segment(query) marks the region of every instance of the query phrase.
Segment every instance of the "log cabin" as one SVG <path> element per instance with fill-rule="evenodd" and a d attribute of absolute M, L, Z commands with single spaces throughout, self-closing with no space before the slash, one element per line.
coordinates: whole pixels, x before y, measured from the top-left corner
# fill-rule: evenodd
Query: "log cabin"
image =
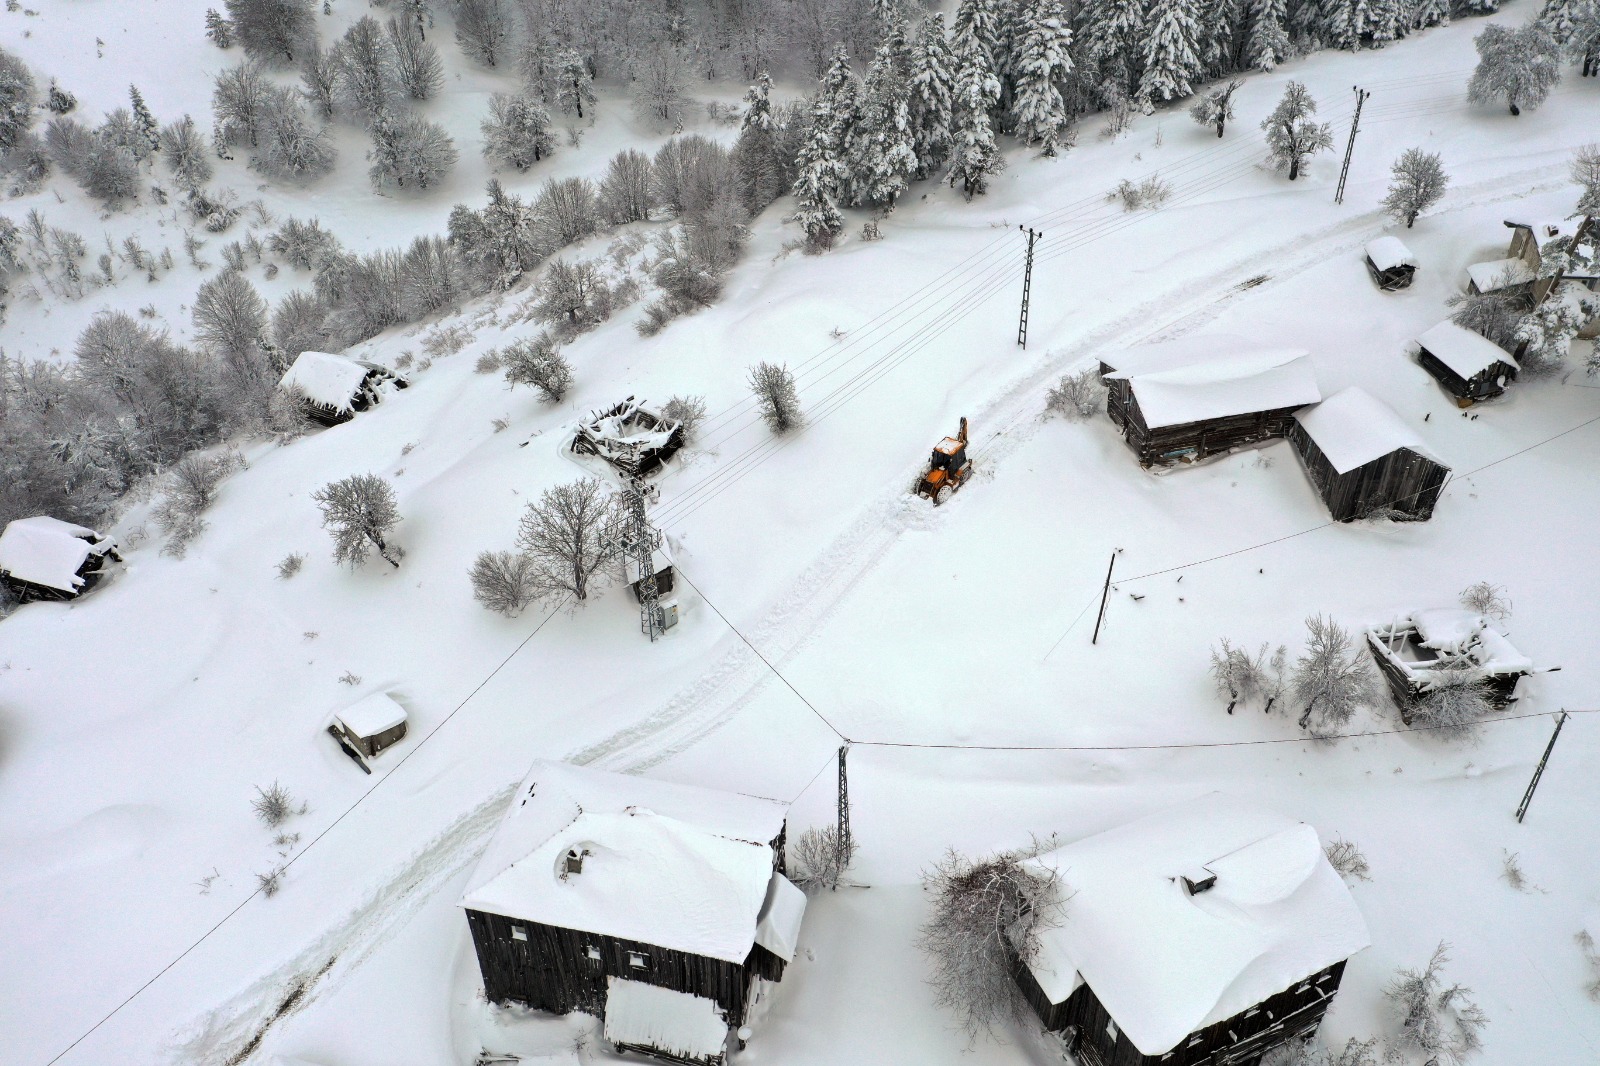
<path fill-rule="evenodd" d="M 682 447 L 685 441 L 682 423 L 665 417 L 631 396 L 613 407 L 593 413 L 577 426 L 570 447 L 575 454 L 596 455 L 625 476 L 643 478 L 654 476 Z"/>
<path fill-rule="evenodd" d="M 1368 243 L 1364 249 L 1366 266 L 1375 284 L 1384 291 L 1395 291 L 1409 287 L 1413 282 L 1418 263 L 1410 249 L 1399 238 L 1386 234 Z"/>
<path fill-rule="evenodd" d="M 71 600 L 95 587 L 106 573 L 108 561 L 121 561 L 115 542 L 92 529 L 46 516 L 36 516 L 11 521 L 0 534 L 0 585 L 20 603 Z"/>
<path fill-rule="evenodd" d="M 1209 335 L 1186 337 L 1103 355 L 1099 370 L 1108 390 L 1106 411 L 1144 467 L 1189 463 L 1259 442 L 1285 436 L 1294 410 L 1321 399 L 1310 358 L 1303 349 L 1264 347 L 1230 336 Z"/>
<path fill-rule="evenodd" d="M 1419 364 L 1452 396 L 1458 407 L 1466 408 L 1475 403 L 1502 395 L 1509 383 L 1515 381 L 1519 370 L 1513 356 L 1488 339 L 1447 319 L 1432 327 L 1417 338 Z"/>
<path fill-rule="evenodd" d="M 1534 665 L 1488 618 L 1467 610 L 1450 608 L 1419 611 L 1366 629 L 1367 646 L 1390 689 L 1391 694 L 1405 724 L 1410 725 L 1417 706 L 1441 679 L 1465 674 L 1469 679 L 1480 681 L 1492 706 L 1501 710 L 1520 697 L 1519 682 L 1534 672 Z"/>
<path fill-rule="evenodd" d="M 1357 387 L 1348 387 L 1317 404 L 1295 412 L 1288 437 L 1311 483 L 1336 521 L 1345 522 L 1379 515 L 1401 521 L 1428 521 L 1451 470 L 1434 457 L 1418 435 L 1393 409 Z"/>
<path fill-rule="evenodd" d="M 1334 997 L 1348 959 L 1371 943 L 1366 925 L 1343 881 L 1328 862 L 1314 828 L 1261 808 L 1213 794 L 1188 805 L 1148 816 L 1026 860 L 1024 866 L 1055 875 L 1063 906 L 1039 933 L 1036 948 L 1012 967 L 1025 999 L 1081 1066 L 1251 1066 L 1274 1047 L 1314 1035 Z"/>
<path fill-rule="evenodd" d="M 409 387 L 407 379 L 384 366 L 328 353 L 306 351 L 299 355 L 280 380 L 279 389 L 299 397 L 307 416 L 320 424 L 332 426 L 349 421 L 357 414 L 379 403 L 388 392 Z"/>
<path fill-rule="evenodd" d="M 678 1062 L 720 1066 L 730 1043 L 742 1044 L 755 1009 L 766 1001 L 794 957 L 806 897 L 784 874 L 786 806 L 776 801 L 549 762 L 537 762 L 521 784 L 461 897 L 488 999 L 496 1003 L 514 1002 L 558 1014 L 581 1010 L 603 1018 L 613 1044 Z"/>

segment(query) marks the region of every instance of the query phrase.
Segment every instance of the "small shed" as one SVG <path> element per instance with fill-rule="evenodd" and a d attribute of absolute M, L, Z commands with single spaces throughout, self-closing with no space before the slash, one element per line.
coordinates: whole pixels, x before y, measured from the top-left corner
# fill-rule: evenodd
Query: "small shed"
<path fill-rule="evenodd" d="M 671 1059 L 714 1066 L 731 1037 L 749 1022 L 750 1006 L 779 982 L 796 951 L 806 897 L 784 874 L 786 805 L 777 801 L 541 761 L 529 771 L 469 881 L 462 900 L 488 998 L 557 1013 L 583 1011 L 605 1018 L 607 1037 L 617 1044 Z"/>
<path fill-rule="evenodd" d="M 1107 354 L 1101 359 L 1101 375 L 1108 388 L 1107 413 L 1145 467 L 1193 462 L 1257 442 L 1285 436 L 1293 410 L 1322 399 L 1308 353 L 1302 349 L 1259 346 L 1232 336 L 1210 335 L 1187 337 Z"/>
<path fill-rule="evenodd" d="M 1531 302 L 1531 292 L 1536 274 L 1521 258 L 1510 257 L 1468 265 L 1467 269 L 1468 279 L 1468 291 L 1476 296 L 1496 292 L 1506 292 L 1525 297 Z"/>
<path fill-rule="evenodd" d="M 337 713 L 328 729 L 346 750 L 365 759 L 371 759 L 403 738 L 407 732 L 408 721 L 405 709 L 387 693 L 376 691 Z"/>
<path fill-rule="evenodd" d="M 1432 327 L 1417 338 L 1419 364 L 1445 388 L 1462 408 L 1503 394 L 1508 384 L 1517 378 L 1518 368 L 1513 356 L 1488 339 L 1447 319 Z"/>
<path fill-rule="evenodd" d="M 308 351 L 299 355 L 280 380 L 279 387 L 284 391 L 301 397 L 308 417 L 324 425 L 331 426 L 343 423 L 380 402 L 389 391 L 408 387 L 409 382 L 402 376 L 380 365 L 328 353 Z"/>
<path fill-rule="evenodd" d="M 592 414 L 577 426 L 571 445 L 573 453 L 596 455 L 625 475 L 632 477 L 649 477 L 656 473 L 684 445 L 684 434 L 681 422 L 666 418 L 631 396 L 612 407 Z"/>
<path fill-rule="evenodd" d="M 1312 827 L 1264 809 L 1214 794 L 1041 854 L 1027 864 L 1057 874 L 1062 906 L 1040 932 L 1037 952 L 1014 969 L 1025 999 L 1084 1066 L 1208 1066 L 1255 1063 L 1271 1048 L 1315 1034 L 1337 991 L 1347 960 L 1371 943 L 1365 922 Z"/>
<path fill-rule="evenodd" d="M 1457 678 L 1464 670 L 1470 679 L 1483 681 L 1491 703 L 1501 709 L 1518 699 L 1518 683 L 1535 669 L 1532 660 L 1514 647 L 1510 641 L 1488 618 L 1464 609 L 1448 608 L 1418 611 L 1385 624 L 1368 627 L 1366 634 L 1369 650 L 1389 686 L 1404 723 L 1410 724 L 1414 708 L 1444 677 Z"/>
<path fill-rule="evenodd" d="M 1385 291 L 1394 291 L 1409 287 L 1413 281 L 1418 262 L 1408 247 L 1398 237 L 1386 235 L 1369 242 L 1365 247 L 1365 262 L 1370 275 L 1379 288 Z"/>
<path fill-rule="evenodd" d="M 122 561 L 114 541 L 92 529 L 46 516 L 35 516 L 10 522 L 0 534 L 0 583 L 12 597 L 23 603 L 42 600 L 68 601 L 93 588 L 105 575 L 107 561 Z"/>
<path fill-rule="evenodd" d="M 1321 402 L 1296 412 L 1288 437 L 1309 478 L 1336 521 L 1348 521 L 1382 513 L 1399 520 L 1424 521 L 1428 520 L 1451 470 L 1434 457 L 1416 434 L 1392 408 L 1355 386 L 1337 392 Z"/>

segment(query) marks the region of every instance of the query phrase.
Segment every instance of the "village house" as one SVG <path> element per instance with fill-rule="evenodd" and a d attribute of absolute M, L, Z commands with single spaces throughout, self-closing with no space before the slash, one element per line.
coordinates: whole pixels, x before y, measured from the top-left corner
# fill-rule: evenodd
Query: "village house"
<path fill-rule="evenodd" d="M 108 560 L 121 561 L 114 541 L 92 529 L 46 516 L 35 516 L 10 522 L 0 534 L 0 583 L 11 596 L 21 603 L 43 600 L 67 601 L 91 589 L 103 578 Z"/>
<path fill-rule="evenodd" d="M 1512 355 L 1493 342 L 1473 331 L 1447 320 L 1435 325 L 1417 338 L 1419 364 L 1449 392 L 1459 407 L 1465 408 L 1477 402 L 1496 397 L 1504 393 L 1508 384 L 1516 379 L 1519 369 Z"/>
<path fill-rule="evenodd" d="M 279 386 L 284 392 L 300 397 L 308 417 L 324 425 L 331 426 L 347 422 L 357 414 L 381 402 L 384 395 L 394 389 L 405 389 L 410 384 L 404 377 L 382 366 L 328 353 L 308 351 L 301 353 L 281 378 Z"/>
<path fill-rule="evenodd" d="M 742 1047 L 754 1015 L 794 957 L 805 906 L 805 895 L 783 875 L 787 806 L 777 801 L 540 761 L 519 786 L 462 897 L 487 996 L 494 1003 L 516 1002 L 555 1013 L 582 1011 L 603 1017 L 607 1041 L 678 1062 L 720 1066 L 731 1042 Z"/>
<path fill-rule="evenodd" d="M 1451 470 L 1432 455 L 1416 432 L 1391 408 L 1357 387 L 1350 387 L 1295 413 L 1288 437 L 1311 482 L 1337 522 L 1377 516 L 1406 521 L 1425 521 L 1430 517 Z"/>
<path fill-rule="evenodd" d="M 1443 680 L 1464 677 L 1481 683 L 1492 706 L 1503 708 L 1520 697 L 1519 683 L 1533 672 L 1534 664 L 1486 617 L 1457 607 L 1417 611 L 1366 630 L 1367 645 L 1389 688 L 1404 722 L 1410 725 L 1415 707 Z"/>
<path fill-rule="evenodd" d="M 1024 864 L 1057 875 L 1063 907 L 1040 931 L 1037 952 L 1014 968 L 1021 990 L 1048 1030 L 1059 1035 L 1082 1066 L 1253 1066 L 1273 1047 L 1314 1035 L 1339 988 L 1346 961 L 1370 943 L 1365 922 L 1312 827 L 1254 806 L 1214 794 L 1046 852 Z"/>
<path fill-rule="evenodd" d="M 1517 297 L 1530 309 L 1550 297 L 1564 299 L 1585 315 L 1578 337 L 1590 339 L 1600 336 L 1600 314 L 1592 308 L 1600 307 L 1600 301 L 1590 302 L 1590 294 L 1600 293 L 1600 273 L 1590 269 L 1562 274 L 1558 290 L 1551 292 L 1558 282 L 1554 273 L 1545 273 L 1542 259 L 1545 245 L 1558 238 L 1576 236 L 1580 220 L 1561 219 L 1532 222 L 1508 220 L 1503 223 L 1512 233 L 1505 257 L 1468 266 L 1468 291 L 1474 294 L 1505 292 Z M 1586 250 L 1582 258 L 1596 262 L 1594 247 L 1598 235 L 1592 228 L 1584 232 L 1581 247 Z"/>
<path fill-rule="evenodd" d="M 592 414 L 576 427 L 570 449 L 577 455 L 596 455 L 626 477 L 647 478 L 658 472 L 684 445 L 684 435 L 681 423 L 667 418 L 631 397 L 612 407 Z"/>
<path fill-rule="evenodd" d="M 1368 243 L 1364 249 L 1366 266 L 1375 284 L 1384 291 L 1395 291 L 1409 287 L 1413 282 L 1418 263 L 1410 249 L 1398 238 L 1391 235 L 1385 235 Z"/>
<path fill-rule="evenodd" d="M 1107 413 L 1145 467 L 1193 462 L 1258 442 L 1285 436 L 1294 410 L 1321 399 L 1309 354 L 1300 348 L 1262 347 L 1232 336 L 1211 335 L 1187 337 L 1107 354 L 1101 358 L 1100 374 L 1108 389 Z"/>

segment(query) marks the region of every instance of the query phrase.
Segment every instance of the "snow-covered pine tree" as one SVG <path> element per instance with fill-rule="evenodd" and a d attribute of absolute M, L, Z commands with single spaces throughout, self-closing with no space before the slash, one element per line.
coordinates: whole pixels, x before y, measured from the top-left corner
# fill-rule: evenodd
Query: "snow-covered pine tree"
<path fill-rule="evenodd" d="M 894 70 L 892 49 L 886 44 L 879 47 L 860 94 L 856 118 L 849 132 L 846 154 L 853 202 L 880 206 L 890 212 L 915 171 L 917 161 L 912 145 L 907 88 Z"/>
<path fill-rule="evenodd" d="M 131 108 L 134 124 L 144 147 L 136 152 L 136 156 L 141 159 L 148 157 L 152 153 L 159 152 L 161 147 L 159 125 L 136 86 L 130 84 L 129 89 Z"/>
<path fill-rule="evenodd" d="M 732 153 L 732 163 L 738 176 L 738 184 L 745 207 L 751 214 L 755 214 L 777 199 L 782 192 L 782 165 L 777 156 L 775 125 L 770 96 L 772 83 L 766 71 L 762 70 L 744 96 L 745 109 L 739 136 Z"/>
<path fill-rule="evenodd" d="M 1600 2 L 1593 2 L 1579 14 L 1572 37 L 1567 47 L 1567 54 L 1571 61 L 1581 64 L 1581 77 L 1591 77 L 1600 74 Z"/>
<path fill-rule="evenodd" d="M 959 180 L 967 199 L 986 191 L 988 176 L 1003 168 L 1004 160 L 996 146 L 989 113 L 999 99 L 1000 83 L 992 69 L 988 54 L 972 20 L 962 23 L 958 20 L 953 47 L 953 58 L 956 71 L 953 90 L 954 134 L 952 164 L 947 176 L 952 187 Z"/>
<path fill-rule="evenodd" d="M 1285 27 L 1293 47 L 1299 52 L 1308 52 L 1324 47 L 1325 17 L 1321 0 L 1288 0 Z"/>
<path fill-rule="evenodd" d="M 1594 6 L 1593 0 L 1547 0 L 1536 20 L 1547 29 L 1558 44 L 1564 48 L 1569 45 L 1576 31 L 1585 10 Z"/>
<path fill-rule="evenodd" d="M 1480 59 L 1468 85 L 1469 97 L 1474 103 L 1491 103 L 1502 99 L 1506 101 L 1513 116 L 1520 115 L 1522 107 L 1537 108 L 1560 79 L 1561 53 L 1549 31 L 1538 22 L 1530 22 L 1517 30 L 1499 24 L 1487 26 L 1474 40 Z"/>
<path fill-rule="evenodd" d="M 1418 147 L 1407 150 L 1393 165 L 1391 186 L 1383 203 L 1384 208 L 1396 222 L 1404 221 L 1408 229 L 1412 227 L 1418 214 L 1439 201 L 1448 186 L 1448 176 L 1444 173 L 1439 153 L 1427 153 Z"/>
<path fill-rule="evenodd" d="M 842 157 L 855 116 L 856 87 L 847 52 L 842 44 L 837 46 L 812 105 L 812 124 L 797 161 L 798 173 L 792 189 L 797 201 L 796 219 L 806 234 L 808 245 L 814 250 L 827 250 L 844 224 L 837 205 L 847 188 L 851 175 Z"/>
<path fill-rule="evenodd" d="M 1493 14 L 1499 10 L 1500 0 L 1455 0 L 1455 9 L 1456 13 L 1467 15 L 1480 15 Z"/>
<path fill-rule="evenodd" d="M 1092 0 L 1080 7 L 1076 35 L 1086 64 L 1094 69 L 1097 82 L 1113 82 L 1127 95 L 1133 95 L 1140 83 L 1146 28 L 1145 7 L 1141 0 Z"/>
<path fill-rule="evenodd" d="M 1290 55 L 1290 44 L 1286 28 L 1287 16 L 1287 0 L 1253 0 L 1249 33 L 1246 45 L 1246 62 L 1250 66 L 1263 71 L 1270 71 Z"/>
<path fill-rule="evenodd" d="M 232 46 L 234 37 L 232 24 L 215 9 L 208 9 L 205 15 L 206 35 L 219 49 L 226 50 Z"/>
<path fill-rule="evenodd" d="M 741 132 L 752 129 L 771 132 L 773 125 L 771 98 L 772 82 L 769 73 L 763 70 L 758 73 L 756 82 L 748 88 L 743 100 L 745 109 L 741 122 Z"/>
<path fill-rule="evenodd" d="M 1225 87 L 1215 88 L 1198 99 L 1189 112 L 1192 118 L 1201 126 L 1215 126 L 1219 139 L 1224 135 L 1226 122 L 1234 117 L 1232 98 L 1237 89 L 1242 86 L 1242 82 L 1234 80 Z"/>
<path fill-rule="evenodd" d="M 1002 14 L 998 0 L 960 0 L 953 20 L 953 31 L 958 39 L 964 32 L 978 41 L 988 59 L 991 72 L 995 71 L 1002 48 Z"/>
<path fill-rule="evenodd" d="M 1013 66 L 1016 89 L 1011 105 L 1013 126 L 1018 137 L 1024 144 L 1041 143 L 1044 156 L 1054 157 L 1068 118 L 1058 83 L 1073 69 L 1070 51 L 1072 36 L 1058 0 L 1035 0 L 1025 8 L 1025 27 Z"/>
<path fill-rule="evenodd" d="M 1214 78 L 1233 73 L 1238 67 L 1246 0 L 1209 0 L 1199 6 L 1200 31 L 1196 44 L 1196 52 L 1200 59 L 1205 77 Z"/>
<path fill-rule="evenodd" d="M 1199 0 L 1154 0 L 1147 16 L 1147 32 L 1143 55 L 1143 71 L 1137 95 L 1145 105 L 1153 105 L 1190 95 L 1192 91 L 1191 79 L 1198 80 L 1205 69 L 1196 49 L 1201 29 Z"/>
<path fill-rule="evenodd" d="M 557 56 L 556 63 L 558 83 L 557 100 L 562 111 L 574 114 L 580 120 L 585 118 L 585 104 L 592 108 L 597 99 L 592 87 L 593 76 L 583 58 L 575 49 L 565 49 Z"/>
<path fill-rule="evenodd" d="M 1450 0 L 1412 0 L 1405 15 L 1405 26 L 1411 30 L 1419 30 L 1438 25 L 1446 25 L 1450 22 L 1451 8 Z"/>
<path fill-rule="evenodd" d="M 910 50 L 908 79 L 910 88 L 909 107 L 913 149 L 917 159 L 916 178 L 924 178 L 940 166 L 948 156 L 952 142 L 952 109 L 954 76 L 950 51 L 941 14 L 935 13 L 924 18 L 917 40 Z"/>
<path fill-rule="evenodd" d="M 1287 170 L 1290 181 L 1296 180 L 1309 157 L 1332 146 L 1332 132 L 1329 124 L 1316 122 L 1310 117 L 1316 113 L 1316 104 L 1303 83 L 1290 80 L 1283 97 L 1273 112 L 1260 126 L 1265 131 L 1270 154 L 1276 169 Z"/>

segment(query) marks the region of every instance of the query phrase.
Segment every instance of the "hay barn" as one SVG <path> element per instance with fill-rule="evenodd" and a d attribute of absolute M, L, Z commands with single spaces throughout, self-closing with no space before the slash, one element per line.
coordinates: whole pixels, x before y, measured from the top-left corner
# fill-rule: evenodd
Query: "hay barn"
<path fill-rule="evenodd" d="M 1410 249 L 1397 237 L 1387 235 L 1369 242 L 1365 247 L 1365 261 L 1368 271 L 1376 285 L 1384 291 L 1395 291 L 1409 287 L 1413 282 L 1418 263 Z"/>
<path fill-rule="evenodd" d="M 308 417 L 324 425 L 331 426 L 347 422 L 357 414 L 379 403 L 389 391 L 408 387 L 409 382 L 397 373 L 379 365 L 328 353 L 308 351 L 301 353 L 280 380 L 279 389 L 301 398 Z"/>
<path fill-rule="evenodd" d="M 1381 515 L 1398 520 L 1423 521 L 1429 519 L 1451 470 L 1430 453 L 1420 438 L 1393 409 L 1359 388 L 1350 387 L 1295 413 L 1288 437 L 1312 484 L 1337 522 Z"/>
<path fill-rule="evenodd" d="M 92 529 L 46 516 L 35 516 L 10 522 L 0 534 L 0 583 L 12 597 L 22 603 L 44 600 L 64 601 L 71 600 L 93 588 L 105 574 L 107 561 L 121 561 L 114 541 Z"/>
<path fill-rule="evenodd" d="M 1468 407 L 1474 403 L 1501 395 L 1516 378 L 1519 370 L 1512 355 L 1481 335 L 1447 320 L 1432 327 L 1417 338 L 1419 364 L 1449 392 L 1459 407 Z"/>

